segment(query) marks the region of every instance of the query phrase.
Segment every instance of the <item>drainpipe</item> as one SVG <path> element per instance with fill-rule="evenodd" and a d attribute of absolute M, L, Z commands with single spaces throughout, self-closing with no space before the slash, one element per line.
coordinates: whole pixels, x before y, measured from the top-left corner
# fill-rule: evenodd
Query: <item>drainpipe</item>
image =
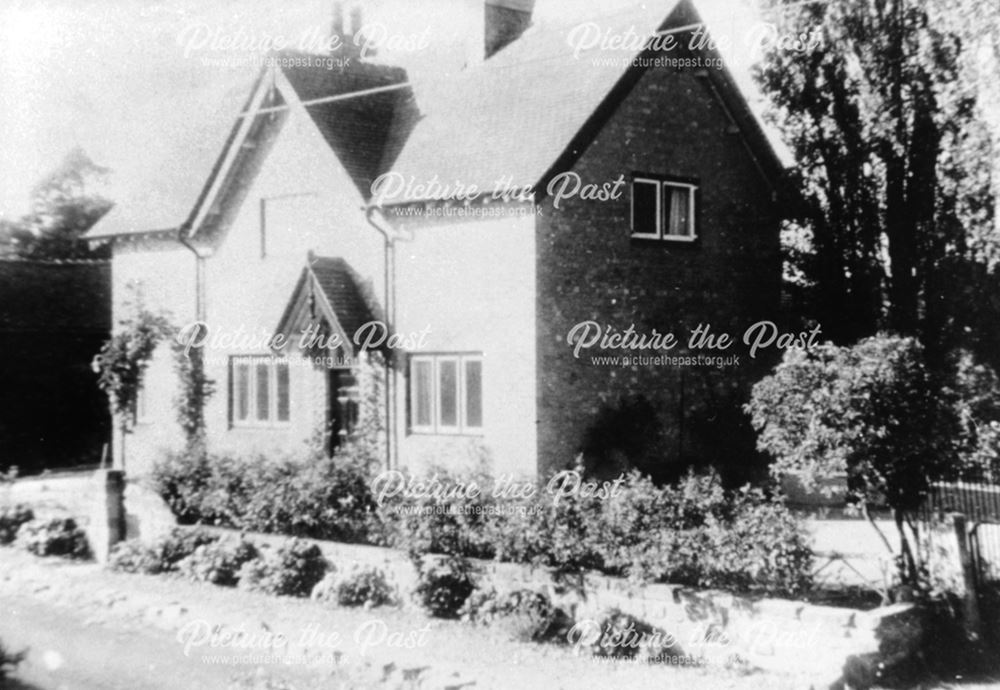
<path fill-rule="evenodd" d="M 384 290 L 386 325 L 391 329 L 395 323 L 395 238 L 388 228 L 376 222 L 374 218 L 375 212 L 382 213 L 376 206 L 367 206 L 365 210 L 366 221 L 384 238 Z M 391 351 L 385 355 L 386 402 L 387 441 L 386 446 L 386 469 L 394 469 L 397 449 L 397 427 L 395 411 L 395 385 Z"/>
<path fill-rule="evenodd" d="M 202 323 L 205 319 L 205 280 L 204 275 L 205 271 L 204 264 L 205 258 L 184 236 L 185 228 L 182 227 L 179 231 L 177 238 L 178 242 L 192 252 L 195 258 L 196 315 L 195 320 Z"/>

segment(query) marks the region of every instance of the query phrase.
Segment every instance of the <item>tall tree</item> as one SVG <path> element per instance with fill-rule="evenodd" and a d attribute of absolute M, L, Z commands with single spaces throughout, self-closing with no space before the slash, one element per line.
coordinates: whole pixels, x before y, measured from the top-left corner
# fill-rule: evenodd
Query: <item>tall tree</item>
<path fill-rule="evenodd" d="M 81 148 L 77 147 L 69 152 L 59 166 L 37 183 L 31 193 L 31 211 L 18 221 L 4 221 L 0 226 L 0 253 L 35 259 L 99 258 L 106 256 L 107 250 L 91 250 L 81 238 L 111 207 L 112 203 L 98 191 L 111 171 L 93 162 Z"/>
<path fill-rule="evenodd" d="M 808 240 L 798 267 L 806 280 L 810 314 L 836 342 L 849 343 L 885 327 L 901 334 L 919 336 L 933 359 L 957 344 L 993 343 L 996 319 L 984 319 L 983 309 L 1000 306 L 977 304 L 969 297 L 995 285 L 1000 243 L 994 218 L 996 151 L 983 89 L 1000 63 L 1000 5 L 962 0 L 831 0 L 820 2 L 775 0 L 765 10 L 782 35 L 809 35 L 817 39 L 768 52 L 755 74 L 773 106 L 771 116 L 792 149 L 797 164 L 793 174 L 799 194 L 788 221 Z"/>

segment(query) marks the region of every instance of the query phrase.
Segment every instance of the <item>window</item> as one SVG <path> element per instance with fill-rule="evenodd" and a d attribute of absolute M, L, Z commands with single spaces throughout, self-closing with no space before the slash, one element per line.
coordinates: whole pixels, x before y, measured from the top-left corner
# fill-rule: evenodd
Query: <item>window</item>
<path fill-rule="evenodd" d="M 632 181 L 631 229 L 633 238 L 681 241 L 692 241 L 696 238 L 695 229 L 695 218 L 697 185 L 683 182 L 667 181 L 636 176 Z"/>
<path fill-rule="evenodd" d="M 289 367 L 286 361 L 267 356 L 249 357 L 235 357 L 231 361 L 231 418 L 234 425 L 247 426 L 288 423 L 290 419 L 290 386 Z"/>
<path fill-rule="evenodd" d="M 410 430 L 417 433 L 479 433 L 483 425 L 482 390 L 482 356 L 469 354 L 416 355 L 410 358 Z"/>

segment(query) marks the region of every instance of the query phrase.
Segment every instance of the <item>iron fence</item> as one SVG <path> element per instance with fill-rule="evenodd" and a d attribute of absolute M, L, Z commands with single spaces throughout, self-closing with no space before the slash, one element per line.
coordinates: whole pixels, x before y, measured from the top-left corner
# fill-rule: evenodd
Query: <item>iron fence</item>
<path fill-rule="evenodd" d="M 952 513 L 965 514 L 969 532 L 969 549 L 979 580 L 1000 580 L 1000 485 L 985 480 L 977 481 L 937 482 L 932 484 L 922 517 L 926 523 Z"/>

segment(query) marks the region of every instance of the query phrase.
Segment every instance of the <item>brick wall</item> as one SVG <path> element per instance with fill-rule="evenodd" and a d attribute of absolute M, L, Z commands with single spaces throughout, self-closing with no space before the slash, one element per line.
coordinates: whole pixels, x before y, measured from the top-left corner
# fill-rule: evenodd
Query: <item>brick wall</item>
<path fill-rule="evenodd" d="M 750 324 L 762 319 L 778 320 L 780 269 L 778 226 L 771 190 L 721 105 L 708 78 L 691 70 L 649 69 L 579 158 L 574 169 L 584 182 L 603 183 L 639 172 L 698 179 L 701 188 L 697 220 L 698 240 L 688 244 L 630 238 L 630 189 L 613 201 L 563 200 L 556 210 L 551 199 L 545 199 L 538 246 L 539 455 L 542 472 L 567 465 L 580 448 L 585 433 L 603 406 L 615 406 L 624 397 L 643 395 L 657 411 L 662 430 L 654 473 L 668 478 L 692 462 L 725 464 L 736 479 L 747 478 L 753 440 L 738 406 L 771 361 L 750 361 L 741 343 L 730 351 L 741 358 L 740 365 L 721 370 L 702 367 L 645 366 L 618 368 L 591 365 L 587 355 L 575 360 L 565 338 L 571 326 L 591 319 L 623 329 L 634 323 L 638 331 L 672 331 L 683 337 L 701 322 L 739 338 Z M 683 354 L 683 343 L 669 354 Z"/>

